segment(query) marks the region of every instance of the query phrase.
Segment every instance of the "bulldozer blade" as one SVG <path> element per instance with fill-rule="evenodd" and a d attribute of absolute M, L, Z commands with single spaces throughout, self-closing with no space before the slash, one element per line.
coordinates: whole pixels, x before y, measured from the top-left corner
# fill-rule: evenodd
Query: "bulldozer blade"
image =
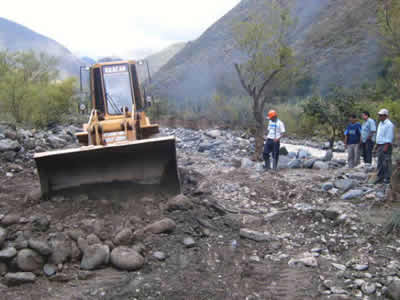
<path fill-rule="evenodd" d="M 123 184 L 131 186 L 138 186 L 145 185 L 157 188 L 161 191 L 170 194 L 179 194 L 181 190 L 176 158 L 175 137 L 156 138 L 103 146 L 91 146 L 72 149 L 39 153 L 34 156 L 40 178 L 41 190 L 43 198 L 48 198 L 59 193 L 88 186 L 97 186 L 104 190 L 107 184 Z"/>

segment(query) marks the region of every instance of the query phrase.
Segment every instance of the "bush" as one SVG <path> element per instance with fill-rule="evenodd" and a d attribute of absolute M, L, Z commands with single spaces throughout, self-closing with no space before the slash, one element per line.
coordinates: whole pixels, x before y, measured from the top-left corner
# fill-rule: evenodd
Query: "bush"
<path fill-rule="evenodd" d="M 37 55 L 32 52 L 18 52 L 14 53 L 4 52 L 0 52 L 0 104 L 3 112 L 4 112 L 17 123 L 39 126 L 43 127 L 59 120 L 61 115 L 69 112 L 73 109 L 72 100 L 76 87 L 76 79 L 70 78 L 62 81 L 58 80 L 57 63 L 55 59 L 44 54 Z"/>

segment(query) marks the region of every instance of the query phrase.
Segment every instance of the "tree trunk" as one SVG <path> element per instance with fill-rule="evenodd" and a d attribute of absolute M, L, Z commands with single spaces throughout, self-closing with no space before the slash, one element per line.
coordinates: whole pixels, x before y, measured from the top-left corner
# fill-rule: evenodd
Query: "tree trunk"
<path fill-rule="evenodd" d="M 265 130 L 264 126 L 263 113 L 262 111 L 256 110 L 254 112 L 256 124 L 255 143 L 255 151 L 254 160 L 258 161 L 262 159 L 262 155 L 264 144 L 264 136 Z"/>
<path fill-rule="evenodd" d="M 336 129 L 334 128 L 332 128 L 332 133 L 331 137 L 329 141 L 330 145 L 330 149 L 333 149 L 334 148 L 334 144 L 336 137 Z"/>

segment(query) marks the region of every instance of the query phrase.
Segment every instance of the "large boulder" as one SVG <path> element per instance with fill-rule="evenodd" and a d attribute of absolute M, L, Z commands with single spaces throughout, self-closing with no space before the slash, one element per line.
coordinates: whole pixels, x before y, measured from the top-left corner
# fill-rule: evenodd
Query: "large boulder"
<path fill-rule="evenodd" d="M 93 270 L 98 268 L 103 265 L 105 265 L 109 263 L 110 251 L 109 247 L 106 245 L 99 244 L 95 244 L 95 245 L 88 246 L 85 251 L 80 265 L 81 269 L 88 270 Z"/>
<path fill-rule="evenodd" d="M 27 272 L 31 272 L 39 270 L 43 267 L 44 263 L 44 258 L 41 256 L 36 252 L 30 249 L 24 249 L 20 251 L 19 251 L 16 259 L 18 268 L 23 271 Z"/>
<path fill-rule="evenodd" d="M 116 247 L 111 253 L 111 262 L 113 266 L 119 269 L 123 270 L 132 271 L 140 269 L 144 264 L 145 260 L 144 259 L 138 252 L 132 249 L 125 247 Z"/>

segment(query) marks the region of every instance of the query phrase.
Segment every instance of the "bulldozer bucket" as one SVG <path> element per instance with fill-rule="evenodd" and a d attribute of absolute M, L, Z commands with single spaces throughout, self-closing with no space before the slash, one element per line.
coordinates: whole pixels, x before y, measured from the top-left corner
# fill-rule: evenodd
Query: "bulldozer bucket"
<path fill-rule="evenodd" d="M 180 194 L 180 184 L 176 158 L 175 137 L 156 138 L 103 146 L 92 146 L 56 151 L 47 152 L 35 154 L 34 158 L 36 162 L 40 179 L 42 197 L 48 198 L 68 190 L 97 186 L 103 191 L 108 184 L 124 184 L 130 186 L 138 186 L 147 185 L 169 194 Z"/>

